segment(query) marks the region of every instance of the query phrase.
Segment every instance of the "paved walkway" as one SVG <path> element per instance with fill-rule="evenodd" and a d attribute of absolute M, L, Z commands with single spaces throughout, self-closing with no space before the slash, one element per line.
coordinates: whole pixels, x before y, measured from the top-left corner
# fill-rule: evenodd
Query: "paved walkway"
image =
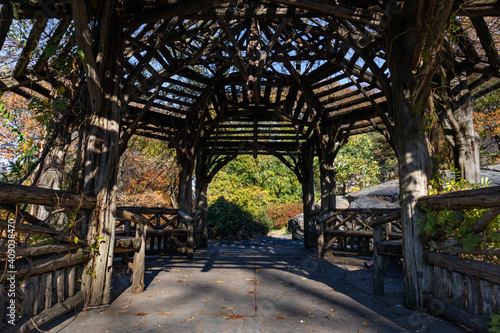
<path fill-rule="evenodd" d="M 408 310 L 403 304 L 402 279 L 386 279 L 386 296 L 376 296 L 372 294 L 371 272 L 364 268 L 362 260 L 353 258 L 331 258 L 327 261 L 317 261 L 312 250 L 303 248 L 302 242 L 292 240 L 287 236 L 276 236 L 241 242 L 211 242 L 209 248 L 196 251 L 194 259 L 190 260 L 180 256 L 170 256 L 149 259 L 147 265 L 145 293 L 133 294 L 126 290 L 128 278 L 118 280 L 114 285 L 115 301 L 108 307 L 67 316 L 51 326 L 41 328 L 52 332 L 91 333 L 98 332 L 205 332 L 404 332 L 467 332 L 463 328 L 432 316 Z"/>

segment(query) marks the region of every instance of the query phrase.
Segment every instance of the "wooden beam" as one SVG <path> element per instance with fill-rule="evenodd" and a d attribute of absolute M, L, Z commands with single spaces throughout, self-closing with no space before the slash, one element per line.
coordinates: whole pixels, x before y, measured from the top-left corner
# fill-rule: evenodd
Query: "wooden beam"
<path fill-rule="evenodd" d="M 81 196 L 68 191 L 55 190 L 30 186 L 14 185 L 0 182 L 0 204 L 9 204 L 22 203 L 62 207 L 68 206 L 69 207 L 83 209 L 94 209 L 96 202 L 96 198 Z"/>
<path fill-rule="evenodd" d="M 227 2 L 227 0 L 192 0 L 188 1 L 183 1 L 163 6 L 159 6 L 147 11 L 139 13 L 129 13 L 121 16 L 120 19 L 123 27 L 127 27 L 156 22 L 163 19 L 169 19 L 178 16 L 185 16 L 203 11 L 223 4 Z"/>
<path fill-rule="evenodd" d="M 36 20 L 32 27 L 25 46 L 19 55 L 19 59 L 13 71 L 13 77 L 17 79 L 23 74 L 26 69 L 31 58 L 31 55 L 33 51 L 37 46 L 43 32 L 47 24 L 48 18 L 41 18 Z"/>

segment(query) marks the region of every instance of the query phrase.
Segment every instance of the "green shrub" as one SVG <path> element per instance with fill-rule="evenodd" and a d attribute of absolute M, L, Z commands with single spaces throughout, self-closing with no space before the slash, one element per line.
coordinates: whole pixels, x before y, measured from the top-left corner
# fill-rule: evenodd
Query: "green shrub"
<path fill-rule="evenodd" d="M 285 204 L 279 204 L 270 206 L 266 208 L 266 212 L 269 217 L 271 221 L 271 229 L 281 229 L 286 227 L 288 221 L 293 217 L 303 212 L 303 203 L 287 203 Z"/>
<path fill-rule="evenodd" d="M 269 230 L 268 226 L 260 222 L 256 221 L 254 217 L 249 212 L 244 210 L 240 207 L 230 202 L 221 195 L 208 209 L 207 221 L 209 236 L 210 239 L 222 239 L 226 240 L 245 239 L 266 235 Z"/>

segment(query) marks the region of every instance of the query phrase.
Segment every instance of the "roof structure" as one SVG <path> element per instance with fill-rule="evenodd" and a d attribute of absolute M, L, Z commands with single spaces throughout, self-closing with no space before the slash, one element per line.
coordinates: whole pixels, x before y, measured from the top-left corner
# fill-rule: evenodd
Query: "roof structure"
<path fill-rule="evenodd" d="M 200 1 L 174 0 L 143 1 L 124 0 L 118 2 L 116 9 L 123 35 L 122 88 L 125 104 L 122 108 L 121 130 L 172 142 L 178 132 L 194 126 L 202 132 L 200 146 L 215 155 L 240 154 L 295 154 L 304 142 L 313 139 L 314 128 L 320 123 L 337 123 L 341 135 L 355 134 L 377 130 L 390 139 L 393 121 L 386 99 L 391 84 L 387 61 L 389 52 L 386 32 L 390 27 L 391 17 L 412 1 L 353 0 L 349 1 L 304 0 L 229 1 L 225 0 Z M 18 60 L 10 66 L 10 72 L 0 77 L 0 91 L 10 90 L 24 94 L 41 94 L 51 98 L 55 95 L 42 81 L 65 85 L 60 70 L 52 64 L 76 50 L 71 6 L 67 0 L 49 1 L 2 1 L 2 23 L 0 27 L 0 44 L 4 43 L 9 30 L 21 20 L 31 19 L 29 38 L 15 56 Z M 499 76 L 500 58 L 495 46 L 497 24 L 488 24 L 483 15 L 495 16 L 500 14 L 500 5 L 495 1 L 470 1 L 455 1 L 456 20 L 449 32 L 446 53 L 453 62 L 450 68 L 476 75 L 470 85 L 478 97 L 486 93 L 479 88 Z M 99 1 L 89 1 L 90 6 L 99 11 Z"/>

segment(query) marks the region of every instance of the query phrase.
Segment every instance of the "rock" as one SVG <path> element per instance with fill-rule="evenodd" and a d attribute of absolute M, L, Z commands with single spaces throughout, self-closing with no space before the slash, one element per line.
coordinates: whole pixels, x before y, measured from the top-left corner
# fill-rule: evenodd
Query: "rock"
<path fill-rule="evenodd" d="M 480 172 L 480 178 L 487 178 L 487 181 L 490 182 L 489 186 L 499 186 L 500 184 L 500 165 L 494 165 L 490 166 L 487 166 L 481 169 Z"/>
<path fill-rule="evenodd" d="M 363 189 L 356 192 L 345 195 L 351 203 L 361 197 L 376 198 L 381 200 L 385 202 L 395 203 L 399 204 L 399 196 L 400 192 L 399 187 L 399 180 L 393 180 L 368 188 Z M 361 208 L 360 206 L 355 208 Z M 349 208 L 354 208 L 353 206 Z"/>
<path fill-rule="evenodd" d="M 337 196 L 336 197 L 336 209 L 348 209 L 350 204 L 346 197 L 339 195 Z M 319 200 L 319 201 L 315 203 L 314 209 L 317 210 L 321 209 L 321 200 Z"/>
<path fill-rule="evenodd" d="M 292 239 L 300 240 L 304 240 L 304 214 L 302 213 L 298 215 L 297 215 L 289 220 L 287 224 L 287 230 L 292 233 Z"/>
<path fill-rule="evenodd" d="M 500 172 L 500 165 L 489 165 L 491 166 L 486 166 L 480 169 L 482 170 L 480 171 L 484 170 Z"/>
<path fill-rule="evenodd" d="M 374 197 L 363 196 L 359 196 L 354 199 L 350 204 L 349 208 L 352 209 L 379 208 L 383 209 L 388 208 L 398 208 L 399 206 L 398 202 L 393 202 L 385 201 L 381 199 Z"/>

